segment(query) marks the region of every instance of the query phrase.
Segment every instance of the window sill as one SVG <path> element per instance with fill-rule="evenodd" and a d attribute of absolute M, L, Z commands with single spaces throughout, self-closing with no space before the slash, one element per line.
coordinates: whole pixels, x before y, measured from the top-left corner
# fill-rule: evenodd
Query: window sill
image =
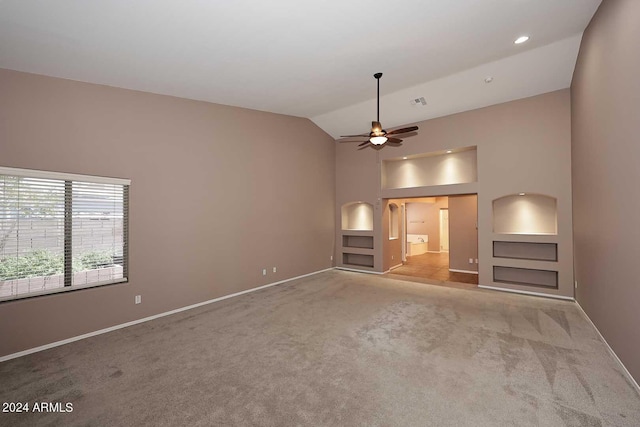
<path fill-rule="evenodd" d="M 80 290 L 93 288 L 110 285 L 128 283 L 127 277 L 122 279 L 119 279 L 93 283 L 84 285 L 72 286 L 68 286 L 52 289 L 43 290 L 43 291 L 0 297 L 0 303 L 31 298 L 42 296 L 60 294 L 60 293 L 71 292 Z"/>

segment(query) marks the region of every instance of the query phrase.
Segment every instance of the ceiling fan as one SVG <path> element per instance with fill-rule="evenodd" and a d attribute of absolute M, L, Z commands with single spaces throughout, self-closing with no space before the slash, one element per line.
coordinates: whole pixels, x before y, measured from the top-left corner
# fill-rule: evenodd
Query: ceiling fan
<path fill-rule="evenodd" d="M 395 145 L 400 145 L 403 139 L 396 138 L 395 135 L 400 135 L 418 131 L 418 126 L 413 126 L 387 131 L 383 129 L 379 119 L 380 111 L 380 78 L 382 77 L 382 73 L 377 73 L 373 75 L 377 82 L 377 120 L 372 122 L 372 127 L 371 132 L 367 134 L 350 135 L 340 136 L 346 138 L 367 137 L 368 139 L 357 146 L 362 147 L 369 144 L 376 146 L 381 146 L 387 143 Z"/>

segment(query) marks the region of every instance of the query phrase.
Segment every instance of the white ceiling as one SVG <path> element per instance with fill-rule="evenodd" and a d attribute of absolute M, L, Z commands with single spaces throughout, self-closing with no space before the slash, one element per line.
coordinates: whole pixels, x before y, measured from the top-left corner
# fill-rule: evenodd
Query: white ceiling
<path fill-rule="evenodd" d="M 367 131 L 375 115 L 375 72 L 383 72 L 381 119 L 386 128 L 563 88 L 570 85 L 581 34 L 602 0 L 330 0 L 310 2 L 295 0 L 103 0 L 0 0 L 0 68 L 10 69 L 304 117 L 308 117 L 333 136 Z M 410 107 L 409 100 L 423 95 L 429 104 L 422 108 Z M 513 39 L 522 34 L 531 35 L 530 42 L 514 46 Z M 495 78 L 490 85 L 482 81 L 488 74 Z"/>

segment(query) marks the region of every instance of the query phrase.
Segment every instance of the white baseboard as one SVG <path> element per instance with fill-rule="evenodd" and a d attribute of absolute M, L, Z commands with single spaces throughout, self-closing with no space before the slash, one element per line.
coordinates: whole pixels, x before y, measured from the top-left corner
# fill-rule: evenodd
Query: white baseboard
<path fill-rule="evenodd" d="M 573 297 L 569 297 L 550 294 L 520 290 L 516 290 L 512 289 L 496 287 L 483 285 L 478 285 L 479 288 L 498 291 L 520 294 L 550 298 L 571 301 L 575 301 Z"/>
<path fill-rule="evenodd" d="M 449 269 L 450 272 L 455 272 L 462 273 L 473 274 L 477 275 L 480 274 L 476 271 L 461 270 L 455 269 Z"/>
<path fill-rule="evenodd" d="M 584 316 L 593 327 L 596 331 L 598 335 L 601 340 L 605 345 L 609 352 L 613 357 L 619 365 L 625 374 L 628 379 L 632 384 L 634 386 L 637 393 L 640 394 L 640 385 L 636 381 L 620 359 L 611 347 L 590 318 L 578 302 L 576 300 L 576 304 Z"/>
<path fill-rule="evenodd" d="M 329 271 L 335 268 L 329 268 L 294 277 L 231 294 L 187 306 L 176 309 L 151 316 L 121 324 L 62 340 L 25 350 L 0 357 L 0 362 L 6 361 L 23 356 L 52 348 L 98 335 L 110 332 L 170 315 L 227 299 L 245 294 L 270 287 L 291 281 Z"/>
<path fill-rule="evenodd" d="M 376 274 L 380 275 L 385 273 L 383 272 L 374 271 L 368 270 L 363 270 L 345 267 L 339 266 L 336 267 L 336 269 L 354 272 L 364 273 L 371 274 Z"/>
<path fill-rule="evenodd" d="M 402 266 L 404 265 L 402 264 L 398 264 L 398 265 L 391 267 L 387 270 L 380 274 L 387 274 L 391 272 L 393 270 Z"/>

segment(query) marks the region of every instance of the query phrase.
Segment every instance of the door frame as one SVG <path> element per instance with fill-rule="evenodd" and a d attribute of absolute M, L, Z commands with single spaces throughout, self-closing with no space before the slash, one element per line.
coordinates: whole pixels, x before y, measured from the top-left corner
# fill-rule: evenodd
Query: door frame
<path fill-rule="evenodd" d="M 449 208 L 440 208 L 439 217 L 439 237 L 440 245 L 439 252 L 449 252 Z M 446 230 L 443 226 L 443 214 L 446 210 L 446 217 L 447 221 L 446 234 L 447 239 L 446 240 L 447 245 L 446 246 L 446 250 L 443 249 L 443 230 Z"/>

